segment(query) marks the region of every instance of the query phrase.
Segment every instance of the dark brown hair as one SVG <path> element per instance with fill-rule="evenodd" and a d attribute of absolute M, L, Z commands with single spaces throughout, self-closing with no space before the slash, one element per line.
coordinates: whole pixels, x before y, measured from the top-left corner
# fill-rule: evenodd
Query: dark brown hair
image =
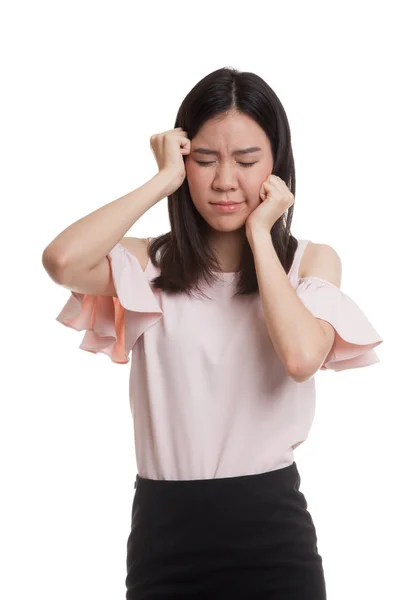
<path fill-rule="evenodd" d="M 247 114 L 264 130 L 270 141 L 273 158 L 273 174 L 281 177 L 295 197 L 295 170 L 288 119 L 280 100 L 268 84 L 259 76 L 250 72 L 241 72 L 231 67 L 224 67 L 209 74 L 199 81 L 185 97 L 178 111 L 174 127 L 182 127 L 191 141 L 205 122 L 232 111 Z M 149 256 L 153 264 L 161 269 L 161 273 L 151 281 L 156 288 L 173 293 L 185 293 L 192 295 L 194 290 L 200 292 L 199 282 L 202 278 L 209 283 L 216 279 L 215 271 L 219 271 L 218 261 L 207 241 L 207 224 L 192 202 L 186 177 L 183 183 L 173 194 L 168 196 L 168 209 L 171 231 L 151 240 L 149 247 Z M 275 223 L 271 230 L 271 238 L 278 257 L 286 273 L 289 272 L 298 243 L 297 239 L 290 233 L 294 204 Z M 235 295 L 258 293 L 258 284 L 252 250 L 246 237 L 241 258 L 240 268 L 236 276 L 237 287 Z"/>

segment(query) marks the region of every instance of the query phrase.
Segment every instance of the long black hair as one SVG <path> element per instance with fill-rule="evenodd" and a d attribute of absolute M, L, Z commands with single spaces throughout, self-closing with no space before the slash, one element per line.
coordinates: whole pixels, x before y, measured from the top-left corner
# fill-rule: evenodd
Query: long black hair
<path fill-rule="evenodd" d="M 178 111 L 174 128 L 182 127 L 190 141 L 206 121 L 233 111 L 247 114 L 264 130 L 270 141 L 273 158 L 273 174 L 281 177 L 295 197 L 295 170 L 289 124 L 284 108 L 274 91 L 260 76 L 250 72 L 241 72 L 231 67 L 224 67 L 207 75 L 194 86 L 184 99 Z M 195 207 L 191 198 L 186 177 L 184 182 L 175 192 L 168 196 L 168 209 L 171 231 L 152 239 L 149 245 L 149 257 L 153 264 L 160 268 L 160 274 L 151 281 L 156 288 L 173 293 L 186 293 L 192 296 L 193 290 L 201 292 L 199 285 L 200 278 L 210 282 L 214 281 L 219 267 L 217 259 L 207 240 L 207 224 Z M 290 269 L 298 242 L 290 232 L 294 204 L 271 227 L 271 238 L 278 257 L 287 274 Z M 239 270 L 236 276 L 236 295 L 258 293 L 258 284 L 252 250 L 246 238 L 243 248 Z"/>

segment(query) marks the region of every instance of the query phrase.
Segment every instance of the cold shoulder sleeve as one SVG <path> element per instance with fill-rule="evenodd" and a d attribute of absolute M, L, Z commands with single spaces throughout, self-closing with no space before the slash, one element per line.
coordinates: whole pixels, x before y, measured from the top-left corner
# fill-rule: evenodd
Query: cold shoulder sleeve
<path fill-rule="evenodd" d="M 320 369 L 324 370 L 331 369 L 337 371 L 368 366 L 381 361 L 373 349 L 384 341 L 356 303 L 339 288 L 330 282 L 315 276 L 309 276 L 298 279 L 297 295 L 306 307 L 315 317 L 329 322 L 335 328 L 335 339 L 331 350 Z"/>
<path fill-rule="evenodd" d="M 126 364 L 129 360 L 129 353 L 141 334 L 162 318 L 162 312 L 146 274 L 143 270 L 136 256 L 129 252 L 122 244 L 118 243 L 107 255 L 110 265 L 117 297 L 105 296 L 97 296 L 73 292 L 60 313 L 56 318 L 57 321 L 78 331 L 86 330 L 79 348 L 89 352 L 106 354 L 115 363 Z"/>

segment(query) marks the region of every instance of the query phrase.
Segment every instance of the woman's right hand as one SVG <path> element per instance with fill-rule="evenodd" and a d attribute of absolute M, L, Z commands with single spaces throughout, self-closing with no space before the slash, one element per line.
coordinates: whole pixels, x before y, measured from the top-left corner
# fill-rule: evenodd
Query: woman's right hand
<path fill-rule="evenodd" d="M 187 136 L 187 132 L 180 127 L 150 136 L 150 145 L 158 165 L 159 171 L 167 173 L 170 181 L 166 195 L 169 195 L 176 191 L 182 184 L 186 176 L 185 164 L 183 159 L 183 155 L 188 155 L 190 152 L 191 143 Z"/>

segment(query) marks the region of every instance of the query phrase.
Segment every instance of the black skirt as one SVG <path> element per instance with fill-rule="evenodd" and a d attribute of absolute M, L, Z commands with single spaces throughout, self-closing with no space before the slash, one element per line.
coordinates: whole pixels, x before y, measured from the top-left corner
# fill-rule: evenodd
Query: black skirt
<path fill-rule="evenodd" d="M 295 461 L 290 466 L 266 473 L 225 478 L 177 481 L 173 480 L 150 480 L 137 475 L 132 511 L 131 531 L 127 544 L 126 600 L 148 600 L 190 598 L 213 600 L 227 598 L 285 600 L 326 600 L 326 594 L 322 559 L 318 552 L 316 531 L 303 493 L 299 491 L 300 477 Z"/>

